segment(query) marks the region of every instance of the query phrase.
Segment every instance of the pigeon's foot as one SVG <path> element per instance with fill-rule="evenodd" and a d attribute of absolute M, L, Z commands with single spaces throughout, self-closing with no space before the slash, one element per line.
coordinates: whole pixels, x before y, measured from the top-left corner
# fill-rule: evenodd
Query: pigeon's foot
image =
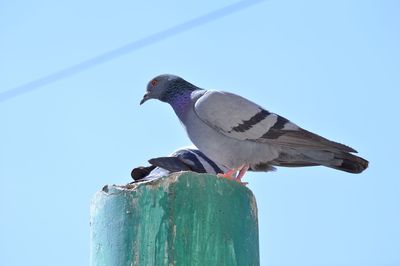
<path fill-rule="evenodd" d="M 229 170 L 225 173 L 221 174 L 217 174 L 218 177 L 221 177 L 226 178 L 232 180 L 236 180 L 236 174 L 237 170 L 236 169 L 232 169 L 230 170 Z"/>
<path fill-rule="evenodd" d="M 221 177 L 226 178 L 230 180 L 235 181 L 243 185 L 247 185 L 249 183 L 245 182 L 242 182 L 241 180 L 249 168 L 249 165 L 242 165 L 240 167 L 228 170 L 226 173 L 221 174 L 217 174 L 218 177 Z M 236 174 L 239 170 L 239 173 L 236 177 Z"/>
<path fill-rule="evenodd" d="M 240 182 L 243 177 L 248 170 L 249 170 L 250 166 L 247 164 L 246 166 L 246 164 L 242 166 L 238 169 L 239 171 L 239 173 L 237 177 L 235 178 L 239 180 L 238 182 Z"/>

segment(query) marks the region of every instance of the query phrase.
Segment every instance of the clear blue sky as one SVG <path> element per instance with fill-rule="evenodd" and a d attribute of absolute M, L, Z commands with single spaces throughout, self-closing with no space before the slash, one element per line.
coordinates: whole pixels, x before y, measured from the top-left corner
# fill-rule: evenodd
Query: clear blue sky
<path fill-rule="evenodd" d="M 104 185 L 110 183 L 122 184 L 130 181 L 130 171 L 135 166 L 145 164 L 148 158 L 165 155 L 189 141 L 170 107 L 155 100 L 139 108 L 139 103 L 149 79 L 161 73 L 177 74 L 201 87 L 230 91 L 252 99 L 269 110 L 285 116 L 306 129 L 351 146 L 370 161 L 370 168 L 361 175 L 353 175 L 325 168 L 281 169 L 273 173 L 248 174 L 246 178 L 258 201 L 259 213 L 261 259 L 262 265 L 279 266 L 303 265 L 308 266 L 337 266 L 400 265 L 400 178 L 398 173 L 400 61 L 400 2 L 395 0 L 284 1 L 270 0 L 166 39 L 35 90 L 0 102 L 0 174 L 2 189 L 0 196 L 0 265 L 89 265 L 89 206 L 92 195 Z M 186 1 L 34 1 L 4 1 L 0 2 L 0 93 L 162 30 L 233 3 L 227 0 L 190 3 Z"/>

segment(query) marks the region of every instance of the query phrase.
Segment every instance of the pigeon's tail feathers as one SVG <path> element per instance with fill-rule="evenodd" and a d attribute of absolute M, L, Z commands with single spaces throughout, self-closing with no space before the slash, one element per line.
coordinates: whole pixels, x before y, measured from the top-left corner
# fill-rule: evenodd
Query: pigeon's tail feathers
<path fill-rule="evenodd" d="M 142 166 L 134 168 L 131 173 L 131 176 L 135 181 L 140 180 L 146 177 L 156 166 L 152 165 L 153 166 L 148 166 L 146 167 Z"/>
<path fill-rule="evenodd" d="M 328 151 L 308 150 L 309 149 L 299 151 L 289 150 L 286 152 L 282 152 L 277 159 L 272 162 L 273 165 L 288 167 L 295 167 L 316 166 L 320 165 L 339 170 L 351 173 L 360 173 L 365 170 L 368 166 L 368 161 L 362 158 L 347 152 L 337 151 Z"/>
<path fill-rule="evenodd" d="M 325 165 L 328 167 L 339 170 L 355 174 L 363 172 L 368 166 L 369 162 L 366 160 L 358 156 L 348 153 L 340 153 L 335 155 L 335 163 L 329 164 Z M 336 163 L 338 161 L 340 162 Z"/>
<path fill-rule="evenodd" d="M 277 165 L 284 167 L 300 167 L 317 166 L 321 164 L 310 162 L 299 160 L 298 161 L 280 162 Z"/>
<path fill-rule="evenodd" d="M 269 142 L 273 144 L 290 148 L 301 149 L 325 150 L 329 150 L 339 152 L 350 152 L 357 153 L 357 151 L 350 147 L 346 145 L 336 142 L 327 139 L 304 129 L 300 128 L 296 130 L 283 130 L 276 132 L 270 132 L 272 137 L 275 133 L 278 137 L 275 139 L 267 139 L 262 140 Z"/>

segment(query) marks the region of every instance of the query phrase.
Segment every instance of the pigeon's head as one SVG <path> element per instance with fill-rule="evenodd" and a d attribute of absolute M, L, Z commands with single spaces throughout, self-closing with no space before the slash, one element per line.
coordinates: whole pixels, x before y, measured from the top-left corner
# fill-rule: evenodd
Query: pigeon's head
<path fill-rule="evenodd" d="M 168 102 L 170 98 L 180 94 L 183 91 L 189 91 L 187 90 L 193 91 L 196 87 L 183 79 L 177 76 L 168 74 L 164 74 L 158 76 L 154 78 L 148 83 L 145 95 L 144 94 L 143 98 L 140 103 L 141 105 L 145 102 L 150 99 L 157 99 L 166 102 Z"/>

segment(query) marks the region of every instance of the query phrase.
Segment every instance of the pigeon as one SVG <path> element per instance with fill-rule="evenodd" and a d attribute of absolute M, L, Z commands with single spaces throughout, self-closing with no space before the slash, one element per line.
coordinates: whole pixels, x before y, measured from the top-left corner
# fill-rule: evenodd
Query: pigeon
<path fill-rule="evenodd" d="M 195 147 L 184 147 L 177 150 L 168 156 L 153 158 L 148 161 L 151 165 L 149 166 L 140 166 L 133 169 L 130 176 L 137 182 L 152 181 L 175 172 L 186 171 L 190 171 L 198 173 L 221 174 L 230 169 L 217 164 L 211 160 L 203 153 Z M 268 167 L 262 171 L 275 171 L 275 167 Z M 257 170 L 249 168 L 249 171 L 257 171 Z M 246 186 L 247 182 L 240 182 Z"/>
<path fill-rule="evenodd" d="M 199 173 L 203 173 L 218 174 L 223 173 L 228 170 L 228 169 L 215 163 L 197 149 L 193 147 L 184 147 L 177 150 L 168 156 L 155 158 L 149 160 L 150 166 L 141 166 L 133 169 L 131 173 L 132 178 L 137 182 L 147 181 L 151 181 L 174 172 L 185 171 L 191 171 Z"/>
<path fill-rule="evenodd" d="M 351 173 L 360 173 L 368 167 L 368 161 L 353 154 L 357 151 L 348 146 L 332 141 L 302 128 L 285 118 L 269 111 L 257 104 L 236 94 L 220 91 L 202 89 L 175 75 L 165 74 L 156 77 L 149 81 L 145 95 L 139 105 L 151 99 L 157 99 L 170 105 L 179 119 L 193 144 L 203 153 L 217 164 L 229 169 L 219 176 L 240 181 L 241 179 L 250 168 L 257 171 L 261 171 L 276 166 L 291 167 L 324 166 Z"/>

